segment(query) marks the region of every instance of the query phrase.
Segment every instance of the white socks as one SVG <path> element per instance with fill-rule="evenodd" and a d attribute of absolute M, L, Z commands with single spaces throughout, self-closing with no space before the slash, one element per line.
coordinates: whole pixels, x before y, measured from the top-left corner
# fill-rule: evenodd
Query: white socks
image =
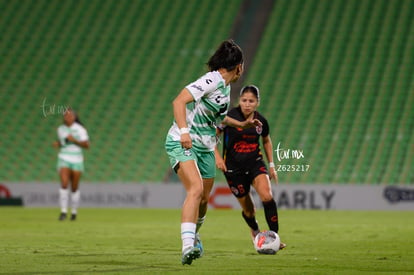
<path fill-rule="evenodd" d="M 187 222 L 181 223 L 181 231 L 182 247 L 182 251 L 183 251 L 189 247 L 193 247 L 195 243 L 195 236 L 198 231 L 203 224 L 205 220 L 205 216 L 197 219 L 197 224 L 189 222 Z"/>
<path fill-rule="evenodd" d="M 71 210 L 72 214 L 77 214 L 77 210 L 79 206 L 80 198 L 80 193 L 79 189 L 76 191 L 71 193 L 71 201 L 72 205 Z"/>
<path fill-rule="evenodd" d="M 181 231 L 182 247 L 182 251 L 189 247 L 193 247 L 194 246 L 195 232 L 196 228 L 196 224 L 195 223 L 187 222 L 183 222 L 185 223 L 181 223 Z"/>
<path fill-rule="evenodd" d="M 59 193 L 59 199 L 61 211 L 61 213 L 67 213 L 69 197 L 69 193 L 68 189 L 66 189 L 60 188 Z"/>
<path fill-rule="evenodd" d="M 66 213 L 68 212 L 69 194 L 69 190 L 67 189 L 60 188 L 59 193 L 59 200 L 61 211 L 61 213 Z M 80 200 L 80 193 L 79 189 L 76 191 L 71 193 L 71 210 L 72 214 L 77 214 L 77 210 L 79 206 Z"/>

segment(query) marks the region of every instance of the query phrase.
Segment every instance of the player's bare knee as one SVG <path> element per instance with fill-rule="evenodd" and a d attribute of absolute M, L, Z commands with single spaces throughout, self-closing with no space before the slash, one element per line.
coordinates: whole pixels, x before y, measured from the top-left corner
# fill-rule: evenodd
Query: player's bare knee
<path fill-rule="evenodd" d="M 200 187 L 193 187 L 189 190 L 187 195 L 192 197 L 194 199 L 198 201 L 202 201 L 203 195 L 203 190 L 202 186 Z"/>

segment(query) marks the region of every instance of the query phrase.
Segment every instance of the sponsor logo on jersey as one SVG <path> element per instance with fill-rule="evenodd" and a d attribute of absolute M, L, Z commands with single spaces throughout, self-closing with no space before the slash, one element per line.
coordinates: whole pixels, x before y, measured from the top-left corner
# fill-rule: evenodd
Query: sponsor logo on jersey
<path fill-rule="evenodd" d="M 254 135 L 243 134 L 242 137 L 244 140 L 249 139 L 256 139 L 256 136 Z"/>
<path fill-rule="evenodd" d="M 256 130 L 257 134 L 261 135 L 259 134 L 261 134 L 263 129 L 262 126 L 256 126 Z"/>
<path fill-rule="evenodd" d="M 257 143 L 250 144 L 244 141 L 241 141 L 234 144 L 233 148 L 236 152 L 241 153 L 248 153 L 253 152 L 257 149 L 258 145 L 259 144 L 255 144 Z"/>
<path fill-rule="evenodd" d="M 204 92 L 204 91 L 200 85 L 199 85 L 194 84 L 190 86 L 202 92 Z"/>
<path fill-rule="evenodd" d="M 221 104 L 221 99 L 226 98 L 220 95 L 218 95 L 217 97 L 216 95 L 215 101 L 217 104 Z"/>

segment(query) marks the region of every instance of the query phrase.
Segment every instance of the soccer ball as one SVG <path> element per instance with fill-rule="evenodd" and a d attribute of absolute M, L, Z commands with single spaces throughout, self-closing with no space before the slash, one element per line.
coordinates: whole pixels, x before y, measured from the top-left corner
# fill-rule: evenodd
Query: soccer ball
<path fill-rule="evenodd" d="M 280 238 L 279 236 L 276 232 L 268 230 L 270 231 L 264 231 L 257 234 L 254 241 L 254 245 L 256 250 L 259 254 L 276 254 L 280 247 Z"/>

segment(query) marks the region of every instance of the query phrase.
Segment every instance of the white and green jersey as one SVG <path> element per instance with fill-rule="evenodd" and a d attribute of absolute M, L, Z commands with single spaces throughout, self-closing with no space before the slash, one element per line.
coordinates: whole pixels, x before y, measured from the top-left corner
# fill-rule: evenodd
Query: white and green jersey
<path fill-rule="evenodd" d="M 73 143 L 65 141 L 69 135 L 72 135 L 76 140 L 81 141 L 85 141 L 89 140 L 88 134 L 85 128 L 80 124 L 75 122 L 70 126 L 64 125 L 58 126 L 57 133 L 60 144 L 61 145 L 60 150 L 58 157 L 63 160 L 70 162 L 75 163 L 83 162 L 83 155 L 81 147 Z"/>
<path fill-rule="evenodd" d="M 216 143 L 216 124 L 222 120 L 227 113 L 230 101 L 230 85 L 226 85 L 224 80 L 218 71 L 214 71 L 207 73 L 194 82 L 186 86 L 186 87 L 192 95 L 194 99 L 194 101 L 186 105 L 187 124 L 190 131 L 190 135 L 195 149 L 201 151 L 214 151 Z M 180 141 L 180 131 L 175 121 L 167 134 L 173 140 Z"/>

